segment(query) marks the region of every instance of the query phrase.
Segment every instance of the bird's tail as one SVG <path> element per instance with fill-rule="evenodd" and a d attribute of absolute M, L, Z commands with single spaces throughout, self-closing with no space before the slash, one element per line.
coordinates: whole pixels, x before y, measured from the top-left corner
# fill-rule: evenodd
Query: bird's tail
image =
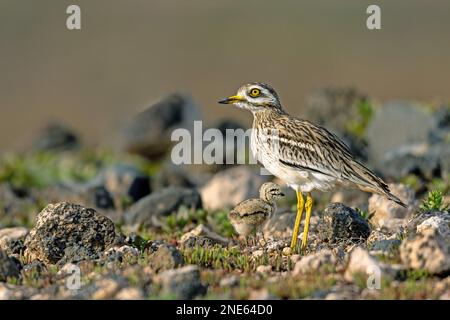
<path fill-rule="evenodd" d="M 403 202 L 396 196 L 391 193 L 388 188 L 388 191 L 383 193 L 385 194 L 384 195 L 390 200 L 405 208 L 408 208 L 408 205 Z"/>

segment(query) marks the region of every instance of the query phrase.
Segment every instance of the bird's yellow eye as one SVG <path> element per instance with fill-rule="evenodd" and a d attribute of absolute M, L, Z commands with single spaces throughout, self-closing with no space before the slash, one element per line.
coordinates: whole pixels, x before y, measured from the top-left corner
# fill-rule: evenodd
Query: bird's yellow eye
<path fill-rule="evenodd" d="M 249 94 L 251 95 L 249 96 L 256 98 L 254 97 L 258 97 L 261 93 L 262 92 L 258 89 L 256 88 L 252 88 L 254 89 L 251 89 Z"/>

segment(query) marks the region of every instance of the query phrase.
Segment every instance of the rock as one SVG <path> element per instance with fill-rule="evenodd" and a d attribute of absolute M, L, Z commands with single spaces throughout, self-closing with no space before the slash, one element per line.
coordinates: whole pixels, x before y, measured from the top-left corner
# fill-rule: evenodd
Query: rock
<path fill-rule="evenodd" d="M 185 207 L 194 210 L 202 208 L 202 202 L 199 193 L 193 189 L 174 187 L 169 187 L 145 197 L 140 200 L 128 209 L 128 210 L 124 215 L 124 219 L 126 223 L 131 225 L 136 224 L 145 227 L 151 227 L 149 226 L 160 227 L 163 225 L 161 219 L 177 211 L 181 207 Z"/>
<path fill-rule="evenodd" d="M 113 279 L 109 278 L 103 278 L 96 281 L 95 285 L 97 289 L 92 296 L 92 299 L 96 300 L 100 300 L 111 299 L 118 293 L 121 288 L 121 286 L 119 282 Z"/>
<path fill-rule="evenodd" d="M 384 239 L 386 240 L 382 240 L 374 242 L 371 247 L 370 253 L 375 255 L 377 254 L 381 254 L 386 255 L 393 254 L 399 247 L 401 243 L 401 241 L 397 239 Z"/>
<path fill-rule="evenodd" d="M 289 211 L 287 212 L 279 212 L 279 209 L 269 221 L 265 224 L 263 229 L 265 237 L 283 237 L 287 235 L 292 233 L 292 231 L 295 221 L 296 214 Z"/>
<path fill-rule="evenodd" d="M 350 257 L 345 271 L 344 278 L 348 281 L 353 281 L 359 276 L 367 277 L 367 281 L 371 276 L 376 277 L 378 274 L 380 277 L 387 276 L 392 276 L 392 271 L 385 266 L 380 263 L 373 257 L 364 249 L 360 247 L 355 247 L 350 253 Z"/>
<path fill-rule="evenodd" d="M 260 288 L 262 289 L 257 289 L 251 290 L 249 295 L 248 300 L 274 300 L 275 298 L 274 296 L 270 294 L 267 288 Z"/>
<path fill-rule="evenodd" d="M 23 266 L 22 270 L 22 274 L 30 277 L 31 278 L 38 276 L 40 276 L 43 272 L 47 270 L 46 266 L 41 262 L 37 260 L 35 260 L 30 263 Z"/>
<path fill-rule="evenodd" d="M 50 204 L 38 214 L 36 224 L 27 236 L 25 242 L 26 250 L 26 254 L 33 259 L 37 259 L 47 264 L 52 264 L 95 259 L 99 257 L 102 252 L 113 244 L 115 239 L 115 227 L 111 220 L 92 209 L 85 208 L 81 206 L 65 202 L 54 204 Z"/>
<path fill-rule="evenodd" d="M 256 250 L 252 252 L 252 257 L 256 259 L 257 259 L 261 258 L 264 254 L 264 250 L 260 249 Z"/>
<path fill-rule="evenodd" d="M 428 211 L 426 212 L 421 212 L 413 216 L 408 222 L 405 229 L 407 237 L 413 236 L 417 233 L 423 233 L 423 231 L 430 229 L 435 230 L 439 233 L 444 237 L 448 237 L 448 230 L 450 223 L 450 211 Z"/>
<path fill-rule="evenodd" d="M 133 247 L 126 245 L 122 245 L 124 246 L 110 248 L 103 253 L 102 258 L 103 260 L 110 261 L 117 261 L 121 262 L 126 261 L 130 263 L 136 263 L 139 256 L 139 250 Z"/>
<path fill-rule="evenodd" d="M 239 277 L 238 277 L 235 275 L 230 275 L 232 276 L 227 276 L 221 279 L 219 285 L 219 286 L 224 287 L 229 287 L 227 288 L 238 286 L 240 281 L 239 282 Z"/>
<path fill-rule="evenodd" d="M 264 246 L 265 249 L 268 253 L 273 252 L 278 252 L 288 245 L 286 241 L 282 240 L 280 240 L 268 239 L 265 245 Z"/>
<path fill-rule="evenodd" d="M 366 220 L 362 218 L 360 214 L 355 210 L 340 203 L 332 203 L 327 206 L 317 226 L 320 240 L 332 243 L 338 243 L 342 241 L 346 241 L 357 242 L 363 240 L 365 241 L 370 235 L 370 227 Z"/>
<path fill-rule="evenodd" d="M 150 194 L 151 191 L 150 186 L 150 177 L 134 167 L 127 165 L 115 165 L 105 169 L 95 178 L 89 183 L 87 188 L 89 189 L 97 187 L 103 187 L 113 194 L 113 198 L 118 198 L 120 202 L 125 197 L 129 197 L 134 202 L 135 202 Z"/>
<path fill-rule="evenodd" d="M 286 256 L 290 256 L 292 253 L 292 249 L 290 247 L 286 247 L 282 249 L 282 255 Z"/>
<path fill-rule="evenodd" d="M 140 250 L 144 249 L 147 243 L 147 241 L 136 233 L 132 233 L 124 239 L 124 243 L 137 249 Z"/>
<path fill-rule="evenodd" d="M 367 146 L 364 138 L 367 121 L 370 116 L 367 112 L 371 112 L 369 108 L 365 114 L 363 107 L 370 107 L 368 97 L 353 88 L 346 87 L 340 88 L 324 88 L 316 91 L 308 98 L 304 112 L 307 116 L 307 119 L 315 123 L 326 126 L 328 129 L 342 138 L 350 148 L 353 153 L 357 156 L 364 159 L 367 157 Z M 355 125 L 359 125 L 357 129 Z"/>
<path fill-rule="evenodd" d="M 256 269 L 256 271 L 257 273 L 266 274 L 271 272 L 272 270 L 272 266 L 270 265 L 259 265 Z"/>
<path fill-rule="evenodd" d="M 407 145 L 387 153 L 383 157 L 378 167 L 385 177 L 392 180 L 401 180 L 406 176 L 411 174 L 416 176 L 423 180 L 429 181 L 435 178 L 440 178 L 445 179 L 449 177 L 450 171 L 450 145 L 445 143 L 434 145 L 430 145 L 426 143 L 421 144 Z"/>
<path fill-rule="evenodd" d="M 23 241 L 25 237 L 29 232 L 27 228 L 21 227 L 16 227 L 12 228 L 8 228 L 0 229 L 0 250 L 4 250 L 11 254 L 19 254 L 22 249 L 23 251 Z"/>
<path fill-rule="evenodd" d="M 353 285 L 335 285 L 325 297 L 324 299 L 327 300 L 355 300 L 359 298 L 359 291 L 357 286 Z"/>
<path fill-rule="evenodd" d="M 171 186 L 173 187 L 192 188 L 196 187 L 195 179 L 188 174 L 187 170 L 183 166 L 179 165 L 175 165 L 171 162 L 165 162 L 152 178 L 151 184 L 152 186 L 152 190 L 158 191 Z"/>
<path fill-rule="evenodd" d="M 206 287 L 200 282 L 200 271 L 198 267 L 194 265 L 189 265 L 178 269 L 173 269 L 162 272 L 155 279 L 156 283 L 160 284 L 162 288 L 161 287 L 162 294 L 179 299 L 192 299 L 200 295 L 204 295 L 206 292 Z"/>
<path fill-rule="evenodd" d="M 76 133 L 75 133 L 70 129 L 60 124 L 50 124 L 42 130 L 42 131 L 35 140 L 33 144 L 34 149 L 42 151 L 57 151 L 70 150 L 75 149 L 79 147 L 79 140 Z"/>
<path fill-rule="evenodd" d="M 414 143 L 427 142 L 429 134 L 434 127 L 434 122 L 431 116 L 422 111 L 418 107 L 407 102 L 397 101 L 393 101 L 384 105 L 382 109 L 377 112 L 367 128 L 367 136 L 369 148 L 369 158 L 375 164 L 379 164 L 385 155 L 389 152 L 394 151 L 403 146 Z M 403 123 L 407 123 L 407 125 L 398 125 Z"/>
<path fill-rule="evenodd" d="M 0 282 L 6 282 L 8 278 L 15 278 L 19 277 L 20 271 L 19 272 L 19 267 L 20 263 L 15 259 L 8 257 L 7 253 L 5 251 L 1 250 L 0 251 Z"/>
<path fill-rule="evenodd" d="M 413 214 L 416 203 L 414 192 L 410 187 L 400 184 L 390 184 L 389 187 L 392 193 L 397 196 L 409 206 L 409 208 L 404 208 L 382 196 L 374 193 L 369 199 L 369 212 L 373 213 L 371 220 L 374 225 L 392 232 L 398 232 L 402 226 L 409 217 Z"/>
<path fill-rule="evenodd" d="M 221 210 L 233 207 L 243 200 L 259 196 L 259 187 L 268 180 L 268 176 L 262 176 L 255 172 L 245 166 L 237 166 L 232 168 L 221 171 L 215 174 L 211 179 L 200 191 L 204 206 L 208 211 Z"/>
<path fill-rule="evenodd" d="M 180 251 L 175 248 L 174 246 L 165 244 L 160 246 L 156 251 L 156 252 L 152 254 L 150 262 L 150 267 L 156 272 L 164 270 L 173 269 L 181 266 L 184 264 L 184 260 L 183 256 Z"/>
<path fill-rule="evenodd" d="M 311 255 L 305 256 L 300 259 L 295 265 L 293 272 L 293 276 L 297 276 L 303 274 L 318 272 L 331 272 L 336 265 L 337 264 L 337 260 L 335 256 L 331 250 L 325 249 Z"/>
<path fill-rule="evenodd" d="M 419 233 L 423 234 L 428 230 L 434 230 L 438 232 L 439 234 L 445 238 L 450 237 L 450 226 L 449 228 L 450 220 L 450 216 L 447 212 L 447 214 L 442 213 L 439 215 L 432 216 L 424 220 L 419 224 L 417 225 L 416 232 Z"/>
<path fill-rule="evenodd" d="M 121 300 L 143 300 L 144 298 L 144 296 L 143 291 L 137 288 L 127 287 L 129 288 L 124 288 L 117 293 L 115 297 L 116 299 Z"/>
<path fill-rule="evenodd" d="M 400 256 L 402 261 L 408 268 L 425 270 L 433 274 L 439 274 L 450 271 L 450 238 L 444 237 L 436 229 L 425 229 L 419 234 L 404 239 L 400 247 Z"/>
<path fill-rule="evenodd" d="M 89 189 L 85 191 L 83 196 L 87 199 L 87 203 L 91 204 L 97 208 L 106 210 L 111 209 L 115 209 L 115 205 L 113 197 L 110 193 L 105 187 L 101 186 L 96 186 L 98 187 L 89 188 Z"/>
<path fill-rule="evenodd" d="M 238 157 L 239 153 L 237 152 L 243 152 L 243 150 L 238 151 L 239 145 L 238 141 L 244 141 L 248 137 L 247 132 L 243 125 L 231 119 L 222 119 L 215 123 L 211 128 L 219 130 L 222 135 L 222 140 L 223 146 L 222 150 L 223 158 L 221 164 L 215 164 L 207 165 L 207 170 L 211 172 L 215 172 L 229 168 L 231 165 L 242 164 L 240 157 Z M 233 140 L 227 143 L 227 130 L 232 130 L 230 136 Z M 204 149 L 208 143 L 208 142 L 204 143 Z"/>
<path fill-rule="evenodd" d="M 219 235 L 211 230 L 206 226 L 204 224 L 200 224 L 195 228 L 182 236 L 180 242 L 186 247 L 193 247 L 197 245 L 206 246 L 213 246 L 217 244 L 224 246 L 228 244 L 228 239 Z"/>
<path fill-rule="evenodd" d="M 195 120 L 201 120 L 200 112 L 198 107 L 189 96 L 182 94 L 176 93 L 168 96 L 133 117 L 124 127 L 117 143 L 119 148 L 130 153 L 137 154 L 151 159 L 158 158 L 167 153 L 172 145 L 171 136 L 174 129 L 186 129 L 192 133 L 193 125 Z"/>

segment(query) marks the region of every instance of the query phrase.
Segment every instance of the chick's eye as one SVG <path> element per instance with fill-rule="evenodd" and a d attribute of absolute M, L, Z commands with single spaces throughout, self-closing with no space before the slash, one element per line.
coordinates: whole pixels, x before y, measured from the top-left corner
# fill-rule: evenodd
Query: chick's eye
<path fill-rule="evenodd" d="M 255 88 L 256 89 L 251 89 L 250 94 L 251 97 L 257 97 L 259 96 L 261 92 L 260 90 Z"/>

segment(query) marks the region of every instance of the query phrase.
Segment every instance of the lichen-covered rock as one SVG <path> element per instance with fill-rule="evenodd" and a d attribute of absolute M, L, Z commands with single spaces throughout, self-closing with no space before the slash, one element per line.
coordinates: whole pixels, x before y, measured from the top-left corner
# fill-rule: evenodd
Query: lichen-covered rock
<path fill-rule="evenodd" d="M 29 232 L 27 228 L 19 227 L 15 227 L 13 228 L 8 228 L 0 229 L 0 250 L 4 250 L 11 254 L 19 254 L 23 247 L 23 241 L 25 237 Z"/>
<path fill-rule="evenodd" d="M 15 259 L 9 257 L 5 251 L 1 250 L 0 251 L 0 282 L 5 282 L 9 278 L 16 278 L 18 277 L 20 272 L 18 266 L 19 262 Z"/>
<path fill-rule="evenodd" d="M 177 269 L 173 269 L 162 272 L 155 278 L 155 282 L 161 286 L 161 294 L 178 299 L 192 299 L 198 296 L 206 293 L 206 287 L 201 283 L 200 276 L 200 271 L 198 267 L 194 265 L 190 265 Z"/>
<path fill-rule="evenodd" d="M 436 229 L 427 229 L 422 231 L 422 232 L 404 239 L 400 247 L 400 254 L 402 262 L 409 268 L 426 270 L 433 274 L 438 274 L 450 271 L 450 238 L 442 236 Z"/>
<path fill-rule="evenodd" d="M 157 250 L 152 254 L 150 262 L 150 267 L 156 272 L 164 270 L 173 269 L 181 266 L 184 264 L 184 260 L 183 256 L 179 250 L 175 247 L 171 245 L 166 244 L 159 246 Z"/>
<path fill-rule="evenodd" d="M 296 263 L 293 271 L 293 275 L 295 276 L 303 274 L 313 273 L 321 271 L 331 271 L 335 267 L 337 263 L 337 259 L 331 250 L 325 249 L 313 254 L 303 257 Z"/>
<path fill-rule="evenodd" d="M 397 232 L 404 225 L 407 218 L 411 217 L 414 211 L 414 206 L 416 205 L 415 194 L 411 188 L 407 186 L 399 184 L 390 184 L 389 187 L 392 193 L 400 198 L 403 202 L 409 206 L 409 208 L 405 208 L 400 206 L 394 202 L 381 195 L 373 194 L 369 199 L 369 204 L 368 211 L 374 214 L 371 218 L 371 222 L 378 227 L 385 229 L 392 232 Z"/>
<path fill-rule="evenodd" d="M 370 227 L 366 220 L 362 218 L 360 214 L 355 210 L 340 203 L 332 203 L 327 206 L 317 226 L 319 237 L 322 241 L 326 241 L 332 243 L 344 242 L 349 241 L 355 242 L 364 241 L 370 236 Z"/>
<path fill-rule="evenodd" d="M 114 243 L 115 237 L 115 228 L 113 222 L 108 218 L 98 213 L 93 209 L 88 208 L 65 202 L 50 204 L 38 214 L 36 224 L 25 239 L 26 253 L 30 258 L 39 260 L 47 264 L 51 264 L 71 262 L 94 259 L 98 258 L 100 254 Z"/>
<path fill-rule="evenodd" d="M 207 184 L 200 191 L 205 209 L 213 211 L 216 210 L 221 210 L 233 207 L 242 201 L 249 198 L 258 197 L 259 193 L 259 189 L 262 184 L 268 180 L 268 176 L 263 176 L 244 166 L 239 166 L 221 171 L 215 174 Z"/>
<path fill-rule="evenodd" d="M 161 218 L 169 215 L 177 211 L 181 207 L 185 207 L 191 209 L 197 209 L 202 208 L 202 203 L 200 195 L 195 189 L 182 188 L 176 187 L 170 187 L 151 194 L 143 198 L 133 205 L 128 210 L 124 215 L 125 222 L 130 225 L 138 225 L 146 227 L 153 226 L 155 227 L 162 226 Z"/>
<path fill-rule="evenodd" d="M 205 246 L 214 246 L 215 244 L 224 245 L 228 245 L 228 239 L 223 237 L 209 229 L 208 227 L 203 224 L 199 224 L 197 227 L 183 235 L 180 240 L 181 244 L 186 247 Z"/>

